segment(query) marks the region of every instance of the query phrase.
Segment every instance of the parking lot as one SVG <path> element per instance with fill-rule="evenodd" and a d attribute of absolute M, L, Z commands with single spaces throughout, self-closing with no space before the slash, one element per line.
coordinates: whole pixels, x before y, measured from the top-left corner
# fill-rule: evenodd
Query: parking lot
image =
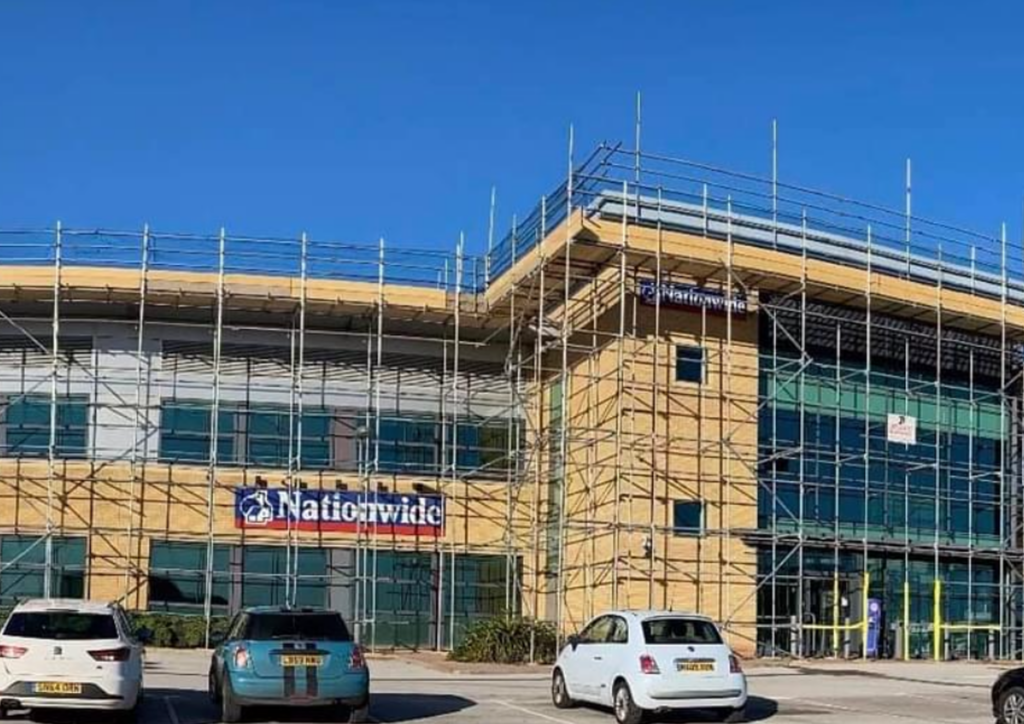
<path fill-rule="evenodd" d="M 782 724 L 922 722 L 972 723 L 991 722 L 988 688 L 1001 668 L 980 664 L 817 662 L 788 666 L 761 665 L 748 667 L 751 695 L 750 720 Z M 432 665 L 391 657 L 372 660 L 373 686 L 372 718 L 379 723 L 420 722 L 465 724 L 614 724 L 608 712 L 583 707 L 566 711 L 554 709 L 550 704 L 546 669 L 459 672 Z M 154 651 L 148 655 L 146 679 L 147 699 L 140 722 L 144 724 L 216 724 L 219 720 L 205 693 L 208 658 L 204 652 Z M 327 716 L 280 710 L 260 712 L 249 721 L 305 723 L 332 720 Z M 703 721 L 700 716 L 668 717 L 670 722 Z M 93 716 L 88 721 L 103 721 Z"/>

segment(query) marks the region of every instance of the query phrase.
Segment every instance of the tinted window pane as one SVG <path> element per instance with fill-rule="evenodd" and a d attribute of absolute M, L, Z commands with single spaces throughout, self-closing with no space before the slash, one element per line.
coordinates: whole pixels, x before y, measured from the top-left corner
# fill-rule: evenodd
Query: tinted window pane
<path fill-rule="evenodd" d="M 701 501 L 675 501 L 673 505 L 673 531 L 675 535 L 699 535 L 702 528 L 702 513 L 703 507 Z"/>
<path fill-rule="evenodd" d="M 245 638 L 254 640 L 293 639 L 331 641 L 350 641 L 351 637 L 340 615 L 333 613 L 306 614 L 302 613 L 254 613 L 249 616 Z"/>
<path fill-rule="evenodd" d="M 704 349 L 699 347 L 680 345 L 676 349 L 676 380 L 686 382 L 701 383 L 703 379 Z"/>
<path fill-rule="evenodd" d="M 47 457 L 50 438 L 50 397 L 41 395 L 28 395 L 10 399 L 5 409 L 6 441 L 6 454 L 11 456 L 32 457 Z M 86 432 L 88 412 L 88 398 L 80 396 L 58 398 L 56 405 L 55 452 L 59 458 L 80 458 L 86 455 Z"/>
<path fill-rule="evenodd" d="M 658 645 L 662 644 L 669 645 L 675 644 L 682 645 L 720 644 L 722 640 L 716 628 L 711 622 L 699 619 L 677 618 L 659 618 L 641 622 L 646 644 Z"/>
<path fill-rule="evenodd" d="M 4 636 L 66 640 L 115 639 L 118 635 L 113 616 L 108 614 L 89 614 L 49 611 L 51 612 L 38 612 L 15 613 L 10 618 L 4 629 Z"/>

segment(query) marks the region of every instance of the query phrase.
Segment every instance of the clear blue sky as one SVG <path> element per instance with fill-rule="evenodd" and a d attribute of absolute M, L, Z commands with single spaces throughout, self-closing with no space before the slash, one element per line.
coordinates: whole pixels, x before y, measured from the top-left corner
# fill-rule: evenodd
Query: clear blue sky
<path fill-rule="evenodd" d="M 575 122 L 580 148 L 631 136 L 634 92 L 644 93 L 644 147 L 767 175 L 770 169 L 770 121 L 779 118 L 781 178 L 897 207 L 901 206 L 904 158 L 914 158 L 915 213 L 994 232 L 1005 218 L 1020 239 L 1024 181 L 1024 8 L 1017 3 L 887 2 L 840 3 L 586 2 L 315 2 L 311 0 L 178 2 L 8 0 L 0 5 L 0 226 L 51 224 L 138 228 L 146 221 L 163 230 L 298 234 L 371 242 L 383 234 L 394 245 L 450 249 L 460 230 L 466 230 L 472 250 L 484 245 L 490 186 L 497 185 L 502 226 L 514 211 L 524 212 L 564 175 L 567 126 Z"/>

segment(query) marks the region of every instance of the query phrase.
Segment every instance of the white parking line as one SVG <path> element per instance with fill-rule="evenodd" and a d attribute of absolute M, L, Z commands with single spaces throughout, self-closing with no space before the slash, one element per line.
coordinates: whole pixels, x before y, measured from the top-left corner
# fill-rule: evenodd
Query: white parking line
<path fill-rule="evenodd" d="M 487 703 L 494 703 L 516 711 L 534 716 L 558 724 L 577 724 L 576 722 L 552 716 L 510 703 L 506 701 L 498 700 L 487 700 Z"/>
<path fill-rule="evenodd" d="M 169 696 L 165 696 L 164 701 L 165 705 L 171 724 L 180 724 L 179 718 Z"/>

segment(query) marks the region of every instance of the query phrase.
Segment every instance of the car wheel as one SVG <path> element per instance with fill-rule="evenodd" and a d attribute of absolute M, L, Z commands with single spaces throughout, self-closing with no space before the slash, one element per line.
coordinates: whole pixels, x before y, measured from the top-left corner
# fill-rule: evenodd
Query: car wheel
<path fill-rule="evenodd" d="M 220 689 L 215 671 L 211 666 L 208 676 L 208 693 L 211 703 L 217 706 L 220 702 Z"/>
<path fill-rule="evenodd" d="M 242 721 L 243 713 L 243 708 L 236 701 L 230 686 L 230 678 L 224 675 L 220 691 L 221 719 L 224 724 L 233 724 Z"/>
<path fill-rule="evenodd" d="M 640 724 L 643 718 L 643 710 L 636 705 L 633 699 L 628 685 L 624 682 L 619 682 L 615 687 L 613 695 L 613 705 L 615 718 L 618 724 Z"/>
<path fill-rule="evenodd" d="M 561 709 L 567 709 L 575 706 L 575 701 L 570 697 L 562 671 L 556 669 L 552 678 L 552 687 L 551 689 L 552 701 L 555 707 Z"/>
<path fill-rule="evenodd" d="M 1024 688 L 1014 686 L 1008 689 L 1001 694 L 999 698 L 999 718 L 998 720 L 1000 724 L 1024 724 Z"/>
<path fill-rule="evenodd" d="M 368 721 L 369 715 L 369 701 L 368 699 L 360 706 L 350 708 L 348 714 L 346 721 L 350 724 L 363 724 Z"/>

